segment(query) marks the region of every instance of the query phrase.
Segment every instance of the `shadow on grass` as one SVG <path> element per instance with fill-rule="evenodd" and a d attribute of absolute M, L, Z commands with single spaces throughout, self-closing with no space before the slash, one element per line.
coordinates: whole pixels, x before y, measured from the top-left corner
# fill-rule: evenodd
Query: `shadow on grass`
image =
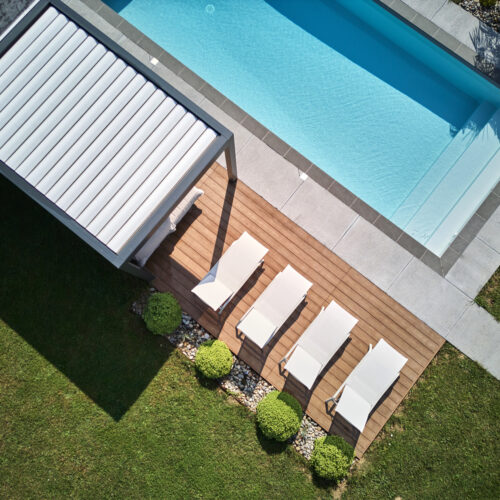
<path fill-rule="evenodd" d="M 141 319 L 129 312 L 130 303 L 138 297 L 147 285 L 114 268 L 61 224 L 6 180 L 0 177 L 0 235 L 0 316 L 4 321 L 114 419 L 119 420 L 137 399 L 168 358 L 173 349 L 164 338 L 154 337 L 145 330 Z"/>
<path fill-rule="evenodd" d="M 256 421 L 255 425 L 257 437 L 260 444 L 262 448 L 267 454 L 272 455 L 281 453 L 285 451 L 287 447 L 287 442 L 280 442 L 275 440 L 269 439 L 263 434 Z"/>
<path fill-rule="evenodd" d="M 311 471 L 311 478 L 315 486 L 319 488 L 327 490 L 328 489 L 334 487 L 338 487 L 338 482 L 333 480 L 329 480 L 322 478 L 321 478 Z"/>
<path fill-rule="evenodd" d="M 210 390 L 215 390 L 219 388 L 219 380 L 217 379 L 210 379 L 200 374 L 196 368 L 194 372 L 199 384 L 203 387 Z"/>

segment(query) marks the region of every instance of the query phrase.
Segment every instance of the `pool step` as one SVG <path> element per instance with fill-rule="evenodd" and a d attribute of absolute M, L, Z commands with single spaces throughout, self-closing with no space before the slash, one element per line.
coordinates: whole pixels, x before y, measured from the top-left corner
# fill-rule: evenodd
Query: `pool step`
<path fill-rule="evenodd" d="M 495 110 L 494 106 L 486 102 L 482 102 L 474 111 L 465 124 L 443 151 L 419 182 L 390 218 L 397 225 L 404 228 L 410 221 L 432 192 L 450 170 L 492 116 Z"/>
<path fill-rule="evenodd" d="M 440 257 L 459 233 L 472 214 L 475 213 L 491 191 L 492 187 L 496 185 L 500 180 L 500 151 L 499 149 L 483 170 L 455 205 L 446 217 L 441 223 L 428 241 L 426 245 L 428 249 Z"/>
<path fill-rule="evenodd" d="M 475 136 L 467 148 L 436 186 L 408 223 L 403 227 L 405 231 L 438 255 L 441 255 L 466 222 L 469 214 L 474 213 L 498 181 L 500 177 L 500 137 L 500 110 L 497 110 L 482 129 Z"/>

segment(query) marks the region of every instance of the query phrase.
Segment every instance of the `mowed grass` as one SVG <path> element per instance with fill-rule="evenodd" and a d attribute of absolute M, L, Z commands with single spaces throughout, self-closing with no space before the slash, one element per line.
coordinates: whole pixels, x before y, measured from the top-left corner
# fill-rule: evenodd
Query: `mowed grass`
<path fill-rule="evenodd" d="M 474 362 L 446 343 L 401 406 L 385 426 L 381 439 L 374 442 L 358 469 L 351 477 L 343 499 L 393 499 L 399 497 L 405 500 L 412 499 L 500 499 L 500 382 Z"/>
<path fill-rule="evenodd" d="M 317 498 L 330 494 L 311 479 L 305 460 L 292 450 L 265 441 L 257 434 L 254 415 L 220 391 L 199 381 L 190 362 L 162 340 L 146 332 L 141 320 L 128 311 L 131 303 L 147 285 L 113 268 L 53 218 L 6 181 L 0 178 L 1 219 L 0 229 L 0 498 L 225 498 Z"/>
<path fill-rule="evenodd" d="M 129 312 L 130 303 L 142 293 L 147 285 L 113 268 L 32 201 L 0 177 L 0 424 L 0 498 L 275 498 L 298 499 L 330 497 L 334 491 L 311 479 L 306 463 L 295 451 L 268 443 L 256 432 L 254 415 L 213 386 L 199 382 L 191 364 L 164 340 L 146 332 L 141 320 Z M 344 489 L 345 499 L 414 499 L 499 498 L 499 447 L 500 383 L 479 366 L 446 344 L 362 461 Z"/>
<path fill-rule="evenodd" d="M 500 266 L 490 279 L 484 286 L 476 298 L 476 303 L 486 309 L 498 321 L 500 321 Z"/>

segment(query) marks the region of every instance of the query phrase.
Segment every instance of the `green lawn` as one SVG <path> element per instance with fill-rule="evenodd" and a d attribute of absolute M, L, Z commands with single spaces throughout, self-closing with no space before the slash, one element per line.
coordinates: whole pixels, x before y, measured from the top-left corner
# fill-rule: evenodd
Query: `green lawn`
<path fill-rule="evenodd" d="M 476 303 L 483 307 L 499 321 L 500 321 L 500 266 L 483 288 L 476 298 Z"/>
<path fill-rule="evenodd" d="M 256 433 L 254 416 L 223 393 L 198 381 L 190 363 L 162 340 L 147 334 L 141 320 L 129 312 L 130 303 L 143 291 L 146 285 L 116 270 L 6 181 L 0 179 L 0 406 L 0 498 L 154 498 L 274 498 L 299 499 L 329 497 L 334 492 L 311 479 L 305 461 L 292 450 L 267 443 Z M 367 453 L 360 468 L 351 476 L 345 495 L 347 499 L 371 499 L 480 498 L 499 498 L 499 382 L 447 344 L 404 403 L 404 411 L 391 419 L 382 438 Z"/>
<path fill-rule="evenodd" d="M 500 407 L 500 382 L 475 363 L 446 343 L 398 411 L 390 420 L 384 429 L 383 438 L 376 441 L 367 453 L 361 465 L 351 478 L 343 500 L 358 499 L 430 499 L 500 499 L 500 427 L 499 423 Z"/>
<path fill-rule="evenodd" d="M 200 384 L 189 361 L 161 340 L 146 332 L 141 320 L 127 310 L 146 285 L 114 269 L 54 219 L 4 180 L 0 179 L 1 218 L 0 227 L 0 498 L 67 498 L 71 496 L 86 498 L 316 498 L 327 495 L 328 491 L 312 482 L 304 459 L 290 448 L 284 450 L 260 439 L 256 431 L 254 415 L 216 389 Z"/>

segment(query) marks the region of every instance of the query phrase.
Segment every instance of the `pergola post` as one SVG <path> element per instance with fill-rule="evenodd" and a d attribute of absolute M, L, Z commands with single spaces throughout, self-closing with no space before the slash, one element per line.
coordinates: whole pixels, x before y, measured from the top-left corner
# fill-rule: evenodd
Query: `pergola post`
<path fill-rule="evenodd" d="M 229 180 L 233 182 L 237 180 L 237 172 L 236 159 L 235 146 L 234 135 L 231 135 L 231 137 L 228 141 L 225 151 L 225 156 Z"/>

